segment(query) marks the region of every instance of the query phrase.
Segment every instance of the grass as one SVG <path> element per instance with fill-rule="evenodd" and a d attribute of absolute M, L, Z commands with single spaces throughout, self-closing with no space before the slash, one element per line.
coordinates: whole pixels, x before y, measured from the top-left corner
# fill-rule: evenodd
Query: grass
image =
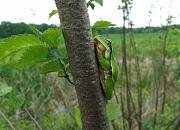
<path fill-rule="evenodd" d="M 140 55 L 146 55 L 148 56 L 151 51 L 150 44 L 152 44 L 152 48 L 156 49 L 158 51 L 157 49 L 162 49 L 158 47 L 161 46 L 162 42 L 163 42 L 162 39 L 163 38 L 162 33 L 151 33 L 150 35 L 147 33 L 139 33 L 134 35 L 136 44 L 138 49 L 140 53 Z M 171 56 L 176 53 L 180 53 L 180 33 L 176 34 L 176 35 L 171 32 L 169 35 L 168 42 L 168 46 L 167 50 L 170 56 Z M 115 51 L 115 55 L 121 54 L 121 36 L 118 34 L 107 34 L 105 36 L 113 41 L 113 47 Z M 129 41 L 129 37 L 127 35 L 127 46 L 130 42 Z M 150 38 L 151 36 L 151 40 Z"/>

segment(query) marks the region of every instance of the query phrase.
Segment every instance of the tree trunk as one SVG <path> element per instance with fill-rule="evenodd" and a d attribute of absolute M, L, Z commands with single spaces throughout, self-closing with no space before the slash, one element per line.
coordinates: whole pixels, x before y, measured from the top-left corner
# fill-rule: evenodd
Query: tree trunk
<path fill-rule="evenodd" d="M 95 58 L 94 48 L 94 44 L 90 25 L 89 18 L 88 14 L 85 0 L 55 0 L 59 13 L 61 24 L 61 26 L 66 44 L 68 55 L 69 56 L 71 69 L 74 80 L 75 86 L 76 91 L 81 112 L 81 117 L 83 125 L 83 130 L 109 130 L 109 126 L 106 113 L 105 102 L 103 94 L 101 88 L 99 79 L 98 70 Z"/>

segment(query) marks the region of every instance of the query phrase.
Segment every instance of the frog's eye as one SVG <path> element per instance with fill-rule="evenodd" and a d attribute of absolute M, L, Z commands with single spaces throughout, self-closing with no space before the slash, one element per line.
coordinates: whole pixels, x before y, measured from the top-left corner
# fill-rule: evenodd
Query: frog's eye
<path fill-rule="evenodd" d="M 112 41 L 108 39 L 105 40 L 107 41 L 105 41 L 110 48 L 112 47 Z"/>

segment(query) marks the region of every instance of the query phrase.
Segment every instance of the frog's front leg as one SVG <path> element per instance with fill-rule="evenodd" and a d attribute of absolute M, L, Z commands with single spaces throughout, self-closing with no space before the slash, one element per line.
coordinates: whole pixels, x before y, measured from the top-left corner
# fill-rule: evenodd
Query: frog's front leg
<path fill-rule="evenodd" d="M 99 59 L 98 59 L 100 63 L 100 65 L 104 71 L 111 69 L 111 62 L 105 58 L 104 57 L 103 55 L 99 55 Z"/>

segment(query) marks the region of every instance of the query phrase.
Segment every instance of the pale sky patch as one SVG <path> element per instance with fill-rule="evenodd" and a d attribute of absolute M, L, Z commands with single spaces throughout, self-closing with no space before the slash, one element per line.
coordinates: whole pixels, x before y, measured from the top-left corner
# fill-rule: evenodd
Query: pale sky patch
<path fill-rule="evenodd" d="M 52 11 L 50 10 L 57 9 L 55 5 L 54 0 L 0 0 L 0 22 L 3 21 L 19 22 L 34 23 L 39 24 L 43 23 L 54 24 L 59 24 L 59 22 L 58 15 L 53 16 L 49 21 L 48 18 L 48 14 Z M 173 19 L 173 24 L 180 24 L 180 8 L 179 10 L 180 1 L 178 0 L 172 0 L 172 4 L 170 0 L 134 0 L 133 5 L 132 12 L 130 16 L 132 20 L 136 27 L 147 26 L 148 26 L 148 22 L 150 19 L 152 20 L 151 25 L 154 26 L 159 26 L 162 24 L 166 25 L 166 18 L 167 20 L 169 9 L 170 11 L 170 15 L 172 15 L 176 18 Z M 119 26 L 123 25 L 122 24 L 122 11 L 118 9 L 118 4 L 119 6 L 121 0 L 104 0 L 104 6 L 102 7 L 96 4 L 95 10 L 93 10 L 89 8 L 89 12 L 91 24 L 98 20 L 106 20 L 111 22 Z M 152 13 L 150 17 L 148 16 L 151 9 Z"/>

